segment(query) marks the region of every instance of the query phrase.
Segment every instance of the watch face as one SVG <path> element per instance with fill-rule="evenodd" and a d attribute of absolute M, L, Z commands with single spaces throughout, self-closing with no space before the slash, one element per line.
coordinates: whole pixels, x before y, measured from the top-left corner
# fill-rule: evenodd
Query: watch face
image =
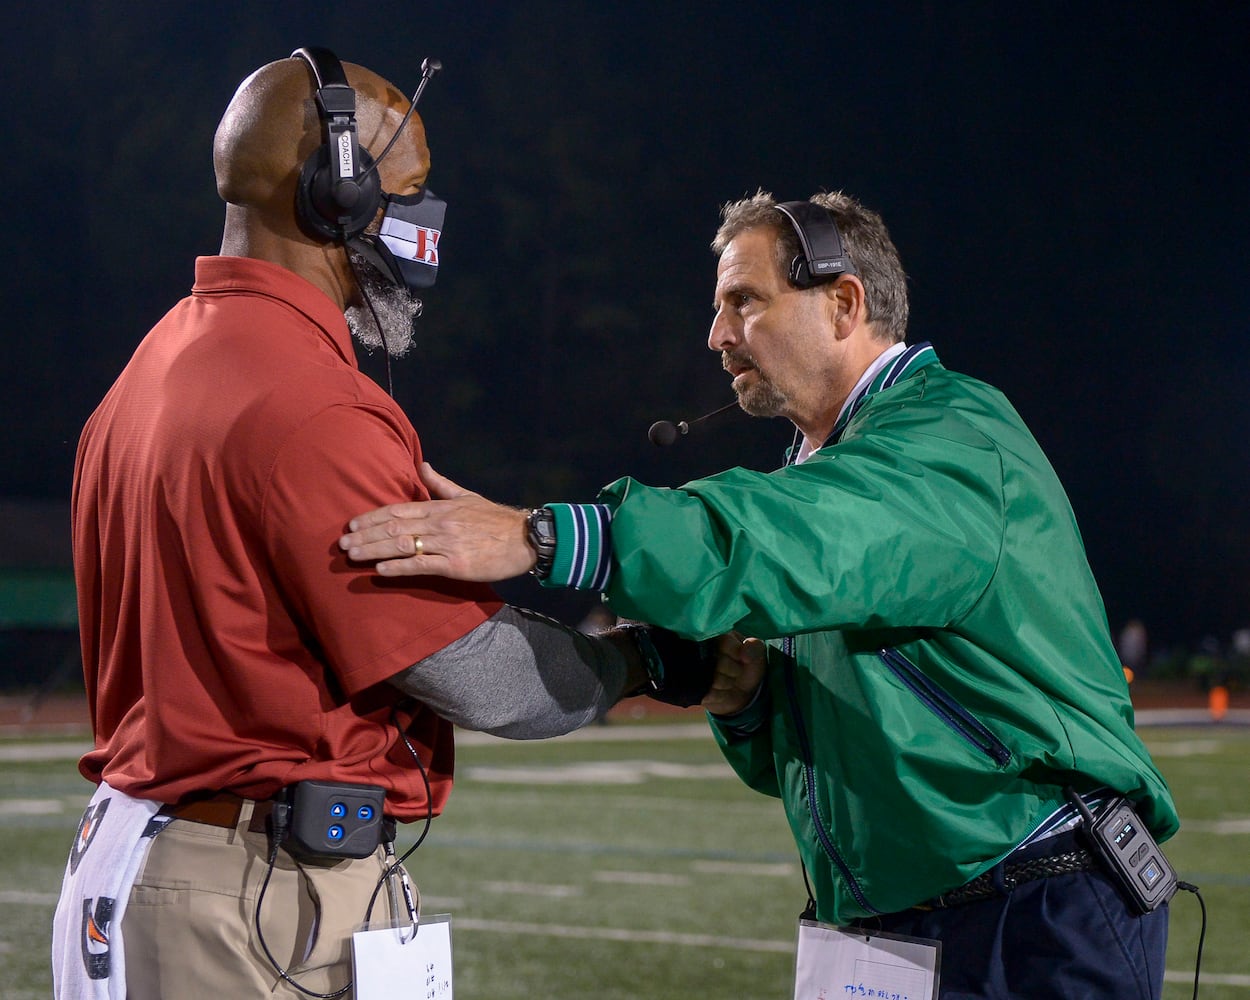
<path fill-rule="evenodd" d="M 539 580 L 545 580 L 552 569 L 556 547 L 554 521 L 554 514 L 547 508 L 538 508 L 531 511 L 528 518 L 527 540 L 537 556 L 537 562 L 531 571 Z"/>
<path fill-rule="evenodd" d="M 554 517 L 548 509 L 541 508 L 531 513 L 529 523 L 531 537 L 536 545 L 554 546 L 555 540 Z"/>

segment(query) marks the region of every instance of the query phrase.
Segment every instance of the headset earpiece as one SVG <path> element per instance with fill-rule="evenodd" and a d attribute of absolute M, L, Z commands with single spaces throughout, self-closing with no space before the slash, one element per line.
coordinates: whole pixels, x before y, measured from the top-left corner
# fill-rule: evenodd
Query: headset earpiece
<path fill-rule="evenodd" d="M 381 200 L 380 182 L 376 171 L 371 171 L 367 176 L 335 182 L 329 162 L 329 150 L 323 143 L 308 159 L 302 167 L 297 187 L 297 218 L 309 235 L 331 241 L 344 243 L 360 234 L 374 219 Z M 366 169 L 374 162 L 367 150 L 359 146 L 358 157 L 360 172 Z"/>
<path fill-rule="evenodd" d="M 382 194 L 377 171 L 368 169 L 374 160 L 366 149 L 358 144 L 355 110 L 355 92 L 348 83 L 340 61 L 328 48 L 306 47 L 292 52 L 292 58 L 301 58 L 308 64 L 313 76 L 318 114 L 323 130 L 323 142 L 301 167 L 296 194 L 296 216 L 301 226 L 309 235 L 321 240 L 344 243 L 358 235 L 373 221 L 381 204 Z"/>
<path fill-rule="evenodd" d="M 777 204 L 776 208 L 789 222 L 798 236 L 802 252 L 795 256 L 789 267 L 788 279 L 795 288 L 806 289 L 824 282 L 833 280 L 843 274 L 857 274 L 856 267 L 847 252 L 831 211 L 823 206 L 809 201 L 793 201 Z"/>

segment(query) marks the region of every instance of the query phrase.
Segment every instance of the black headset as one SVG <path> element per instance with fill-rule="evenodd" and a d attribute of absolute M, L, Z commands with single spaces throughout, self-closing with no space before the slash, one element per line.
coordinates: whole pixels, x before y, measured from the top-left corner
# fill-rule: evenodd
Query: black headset
<path fill-rule="evenodd" d="M 378 171 L 369 169 L 374 161 L 369 151 L 358 143 L 355 90 L 348 84 L 341 62 L 330 50 L 319 47 L 303 47 L 292 52 L 292 58 L 302 58 L 310 67 L 316 88 L 315 98 L 325 140 L 303 165 L 298 180 L 296 198 L 296 218 L 307 234 L 321 240 L 344 243 L 360 234 L 373 220 L 381 203 L 382 195 Z"/>
<path fill-rule="evenodd" d="M 798 237 L 802 252 L 795 256 L 790 265 L 788 279 L 796 288 L 807 289 L 824 282 L 833 280 L 843 274 L 858 274 L 854 264 L 847 253 L 832 212 L 828 208 L 810 201 L 792 201 L 776 204 L 776 209 L 790 222 Z"/>

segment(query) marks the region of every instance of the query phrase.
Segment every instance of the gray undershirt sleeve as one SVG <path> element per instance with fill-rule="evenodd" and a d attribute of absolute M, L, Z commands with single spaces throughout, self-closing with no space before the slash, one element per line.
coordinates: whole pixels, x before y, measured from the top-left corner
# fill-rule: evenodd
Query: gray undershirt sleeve
<path fill-rule="evenodd" d="M 460 727 L 514 739 L 541 739 L 568 733 L 601 717 L 622 695 L 627 676 L 626 655 L 606 637 L 588 636 L 529 610 L 507 606 L 460 638 L 391 678 L 392 683 Z"/>

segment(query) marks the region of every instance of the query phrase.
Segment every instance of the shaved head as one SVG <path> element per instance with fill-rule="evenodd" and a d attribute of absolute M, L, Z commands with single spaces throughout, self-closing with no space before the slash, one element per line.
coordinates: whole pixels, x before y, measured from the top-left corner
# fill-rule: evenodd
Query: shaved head
<path fill-rule="evenodd" d="M 314 98 L 315 84 L 308 66 L 302 59 L 288 58 L 262 66 L 241 83 L 218 125 L 214 142 L 214 164 L 218 193 L 227 204 L 245 209 L 250 226 L 258 224 L 288 239 L 299 235 L 294 213 L 296 184 L 301 166 L 324 141 Z M 359 144 L 379 156 L 401 123 L 410 101 L 403 93 L 373 72 L 355 64 L 343 64 L 346 75 L 356 94 Z M 414 113 L 397 144 L 379 169 L 384 189 L 395 194 L 412 194 L 425 182 L 431 160 L 421 119 Z"/>

